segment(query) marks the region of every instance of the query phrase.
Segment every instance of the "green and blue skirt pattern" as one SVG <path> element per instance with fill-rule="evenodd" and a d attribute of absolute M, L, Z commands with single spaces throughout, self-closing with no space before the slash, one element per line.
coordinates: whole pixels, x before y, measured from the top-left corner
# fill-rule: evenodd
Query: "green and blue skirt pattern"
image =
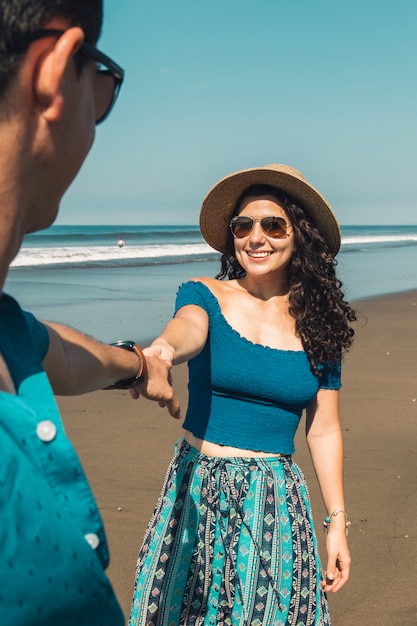
<path fill-rule="evenodd" d="M 303 473 L 289 455 L 270 458 L 230 458 L 208 457 L 183 441 L 169 466 L 162 492 L 144 538 L 138 558 L 130 626 L 224 625 L 229 626 L 331 626 L 326 596 L 321 586 L 322 573 L 316 543 L 308 491 Z"/>

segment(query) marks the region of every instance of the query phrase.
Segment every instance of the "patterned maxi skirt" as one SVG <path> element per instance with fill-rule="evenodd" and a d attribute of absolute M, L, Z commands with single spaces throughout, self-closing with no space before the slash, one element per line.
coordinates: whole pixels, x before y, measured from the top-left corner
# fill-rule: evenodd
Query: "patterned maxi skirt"
<path fill-rule="evenodd" d="M 270 458 L 223 458 L 206 456 L 183 441 L 169 466 L 162 492 L 144 538 L 138 558 L 130 626 L 226 625 L 235 626 L 330 626 L 327 600 L 320 583 L 322 576 L 313 525 L 308 491 L 303 474 L 289 455 Z"/>

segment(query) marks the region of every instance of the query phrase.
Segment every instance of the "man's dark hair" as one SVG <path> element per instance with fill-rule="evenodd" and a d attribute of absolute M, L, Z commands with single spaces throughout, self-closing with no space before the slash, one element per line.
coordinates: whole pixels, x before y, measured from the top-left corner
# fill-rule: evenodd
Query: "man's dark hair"
<path fill-rule="evenodd" d="M 58 17 L 66 18 L 72 26 L 79 26 L 84 31 L 86 40 L 90 43 L 96 43 L 100 35 L 103 17 L 103 0 L 0 0 L 0 98 L 4 93 L 10 82 L 17 72 L 21 61 L 26 51 L 25 47 L 16 45 L 16 41 L 24 41 L 25 36 L 44 27 L 52 19 Z"/>

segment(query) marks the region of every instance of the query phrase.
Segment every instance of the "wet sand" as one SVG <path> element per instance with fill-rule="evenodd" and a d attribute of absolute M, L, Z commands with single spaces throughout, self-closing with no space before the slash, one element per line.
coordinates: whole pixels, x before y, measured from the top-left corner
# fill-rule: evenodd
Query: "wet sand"
<path fill-rule="evenodd" d="M 345 442 L 345 476 L 347 509 L 352 523 L 349 535 L 353 563 L 350 581 L 344 589 L 329 597 L 333 626 L 409 626 L 417 624 L 417 601 L 415 591 L 417 582 L 417 291 L 384 296 L 357 303 L 358 319 L 354 347 L 345 360 L 341 396 L 341 411 Z M 111 563 L 108 572 L 127 617 L 129 613 L 137 553 L 148 521 L 159 493 L 175 441 L 182 435 L 181 422 L 173 420 L 165 410 L 145 400 L 133 401 L 125 391 L 108 391 L 58 400 L 67 431 L 75 445 L 92 485 L 104 519 L 111 553 Z M 301 426 L 296 441 L 296 460 L 307 474 L 323 560 L 325 564 L 324 537 L 321 533 L 321 521 L 325 515 Z M 174 387 L 185 411 L 187 401 L 187 366 L 174 367 Z"/>

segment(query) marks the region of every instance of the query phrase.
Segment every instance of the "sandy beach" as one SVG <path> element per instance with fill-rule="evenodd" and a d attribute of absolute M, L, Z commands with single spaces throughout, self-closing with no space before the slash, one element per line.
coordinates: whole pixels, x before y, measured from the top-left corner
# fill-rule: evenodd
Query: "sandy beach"
<path fill-rule="evenodd" d="M 351 579 L 343 590 L 329 598 L 334 626 L 409 626 L 417 624 L 417 602 L 415 592 L 417 581 L 417 432 L 417 291 L 384 296 L 357 303 L 356 341 L 345 361 L 341 397 L 341 411 L 345 442 L 345 475 L 347 508 L 352 524 L 349 535 L 353 563 Z M 67 431 L 75 445 L 94 490 L 105 522 L 111 553 L 109 574 L 126 615 L 130 611 L 136 557 L 146 526 L 158 496 L 175 441 L 182 435 L 181 422 L 173 420 L 165 410 L 145 400 L 133 401 L 125 391 L 106 391 L 79 397 L 58 399 Z M 296 459 L 307 475 L 320 542 L 323 546 L 321 522 L 325 514 L 301 428 L 297 436 Z M 187 366 L 174 367 L 174 385 L 185 412 L 187 398 Z"/>

